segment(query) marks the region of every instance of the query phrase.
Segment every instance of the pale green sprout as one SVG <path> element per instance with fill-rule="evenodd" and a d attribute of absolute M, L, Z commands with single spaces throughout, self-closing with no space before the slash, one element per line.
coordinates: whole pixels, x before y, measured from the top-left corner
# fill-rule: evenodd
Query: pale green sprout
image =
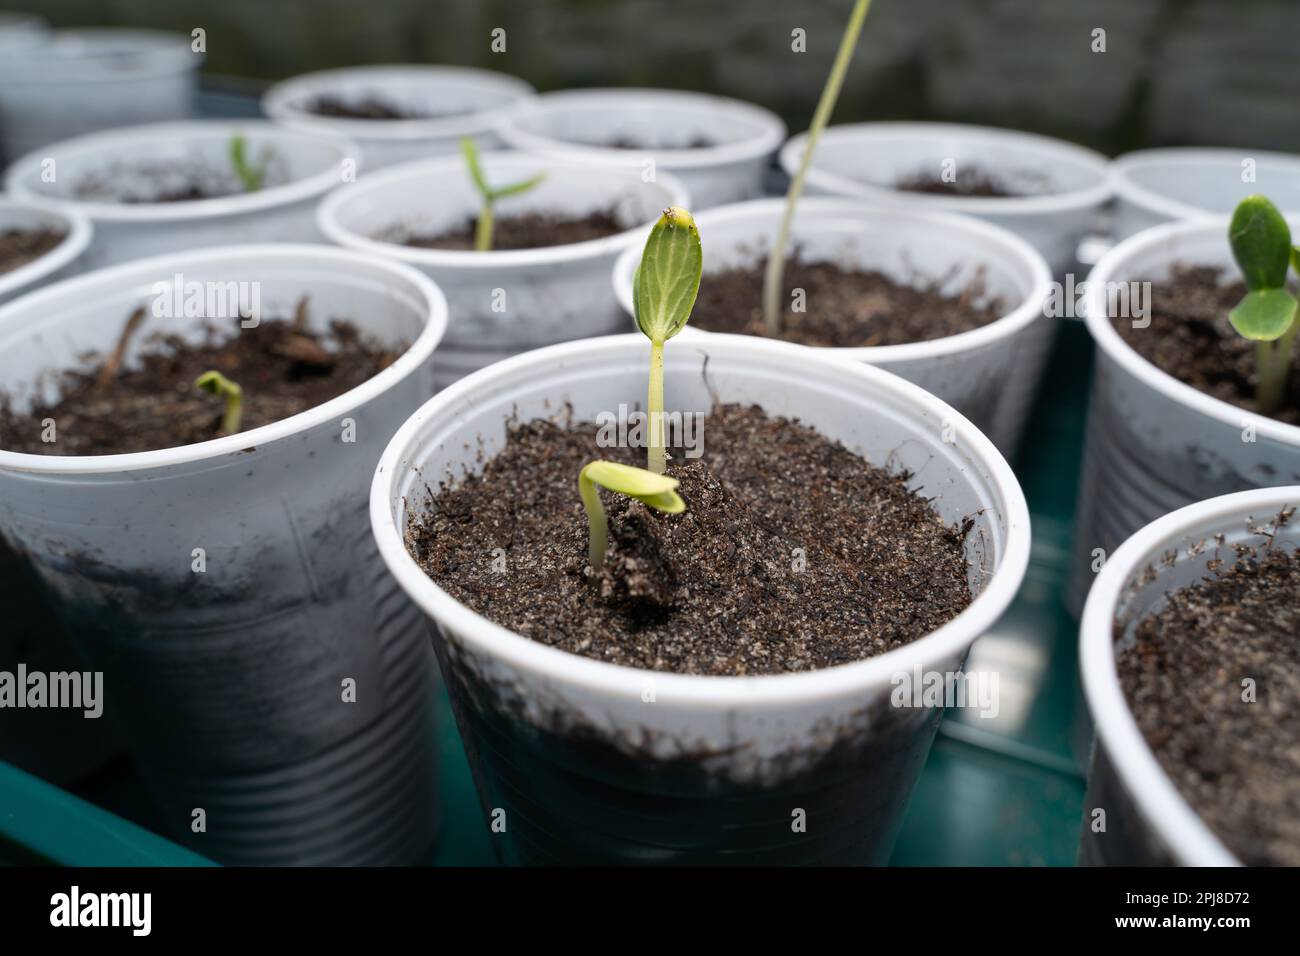
<path fill-rule="evenodd" d="M 482 204 L 475 231 L 475 251 L 489 251 L 492 247 L 494 224 L 494 205 L 498 200 L 523 193 L 533 188 L 545 179 L 545 172 L 515 183 L 497 187 L 490 186 L 482 167 L 477 146 L 471 137 L 461 137 L 460 147 L 472 180 L 482 200 Z"/>
<path fill-rule="evenodd" d="M 229 154 L 231 165 L 246 191 L 254 193 L 263 187 L 272 155 L 270 150 L 263 151 L 260 162 L 254 164 L 249 158 L 246 138 L 242 135 L 234 135 L 230 141 Z"/>
<path fill-rule="evenodd" d="M 663 405 L 663 345 L 687 324 L 697 296 L 702 272 L 702 251 L 698 229 L 690 212 L 679 207 L 668 207 L 651 231 L 633 279 L 634 312 L 638 326 L 651 342 L 651 356 L 647 408 L 649 427 L 647 447 L 647 470 L 662 475 L 666 467 Z"/>
<path fill-rule="evenodd" d="M 675 479 L 639 468 L 608 461 L 598 460 L 590 462 L 581 469 L 578 481 L 580 495 L 587 515 L 589 534 L 589 561 L 593 574 L 598 573 L 603 565 L 608 541 L 607 520 L 597 486 L 630 497 L 664 513 L 674 514 L 683 512 L 687 505 L 676 492 L 679 482 Z"/>
<path fill-rule="evenodd" d="M 803 192 L 807 175 L 816 148 L 832 113 L 870 5 L 870 0 L 856 0 L 829 75 L 814 113 L 799 166 L 789 185 L 785 207 L 776 240 L 769 253 L 764 276 L 763 303 L 765 324 L 768 335 L 775 336 L 780 333 L 782 313 L 782 293 L 786 246 L 789 239 L 797 203 Z"/>
<path fill-rule="evenodd" d="M 1234 329 L 1245 338 L 1257 342 L 1257 404 L 1261 413 L 1271 415 L 1278 411 L 1286 397 L 1292 347 L 1297 331 L 1297 301 L 1286 288 L 1288 265 L 1294 265 L 1300 272 L 1300 250 L 1292 247 L 1290 229 L 1284 217 L 1268 199 L 1260 195 L 1252 195 L 1242 200 L 1236 208 L 1229 227 L 1230 245 L 1249 292 L 1228 315 Z"/>
<path fill-rule="evenodd" d="M 218 371 L 210 370 L 196 378 L 194 385 L 200 390 L 225 399 L 225 407 L 220 431 L 227 435 L 239 433 L 241 424 L 243 391 L 241 387 L 227 378 Z"/>

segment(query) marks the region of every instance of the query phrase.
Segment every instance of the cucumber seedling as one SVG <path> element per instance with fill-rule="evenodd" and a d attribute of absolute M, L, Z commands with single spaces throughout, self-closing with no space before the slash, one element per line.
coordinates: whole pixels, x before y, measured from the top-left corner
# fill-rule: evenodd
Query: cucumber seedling
<path fill-rule="evenodd" d="M 634 309 L 637 325 L 650 341 L 651 349 L 647 409 L 649 424 L 647 448 L 647 470 L 662 475 L 666 467 L 663 384 L 663 345 L 687 324 L 698 293 L 702 270 L 702 253 L 699 233 L 693 218 L 688 211 L 679 207 L 668 207 L 652 229 L 633 279 Z"/>
<path fill-rule="evenodd" d="M 545 173 L 540 173 L 527 179 L 508 185 L 496 187 L 490 186 L 482 167 L 477 146 L 472 138 L 462 136 L 460 145 L 471 179 L 482 201 L 475 232 L 475 251 L 489 251 L 492 247 L 494 224 L 494 205 L 500 199 L 526 192 L 536 186 L 545 179 Z"/>
<path fill-rule="evenodd" d="M 1235 209 L 1229 228 L 1230 245 L 1248 291 L 1229 316 L 1232 326 L 1242 336 L 1257 343 L 1257 372 L 1256 401 L 1260 412 L 1267 415 L 1276 414 L 1286 398 L 1291 361 L 1291 352 L 1297 329 L 1297 300 L 1286 288 L 1288 268 L 1293 267 L 1300 273 L 1300 250 L 1292 246 L 1290 229 L 1284 217 L 1268 199 L 1260 195 L 1252 195 L 1242 200 Z"/>
<path fill-rule="evenodd" d="M 604 562 L 608 538 L 607 520 L 597 486 L 630 497 L 664 513 L 675 514 L 685 510 L 685 503 L 677 493 L 678 481 L 665 475 L 609 461 L 597 460 L 588 463 L 581 469 L 578 480 L 580 496 L 587 516 L 589 537 L 589 563 L 593 574 L 598 574 Z"/>
<path fill-rule="evenodd" d="M 249 158 L 247 140 L 241 133 L 231 137 L 229 148 L 229 156 L 231 167 L 247 192 L 255 192 L 263 188 L 273 153 L 269 148 L 262 152 L 259 162 L 255 163 Z"/>
<path fill-rule="evenodd" d="M 224 436 L 239 433 L 242 420 L 242 405 L 243 395 L 242 388 L 216 370 L 209 370 L 198 377 L 194 384 L 196 388 L 215 396 L 224 398 L 225 404 L 220 431 Z"/>
<path fill-rule="evenodd" d="M 804 150 L 797 170 L 789 185 L 785 206 L 775 242 L 770 250 L 764 274 L 763 305 L 765 324 L 768 336 L 780 335 L 782 314 L 782 294 L 786 245 L 789 239 L 797 203 L 802 194 L 813 155 L 833 110 L 870 4 L 870 0 L 856 0 L 834 61 L 813 116 Z"/>

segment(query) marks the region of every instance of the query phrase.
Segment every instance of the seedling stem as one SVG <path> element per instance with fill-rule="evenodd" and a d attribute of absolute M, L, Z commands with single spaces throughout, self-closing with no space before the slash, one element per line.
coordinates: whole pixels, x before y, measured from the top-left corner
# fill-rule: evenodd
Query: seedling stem
<path fill-rule="evenodd" d="M 816 147 L 833 111 L 865 18 L 870 6 L 870 0 L 856 0 L 829 75 L 815 111 L 799 166 L 788 188 L 785 207 L 776 240 L 769 252 L 764 279 L 763 302 L 765 323 L 768 335 L 777 336 L 781 330 L 783 283 L 786 246 L 789 239 L 797 203 L 803 192 L 807 175 Z"/>

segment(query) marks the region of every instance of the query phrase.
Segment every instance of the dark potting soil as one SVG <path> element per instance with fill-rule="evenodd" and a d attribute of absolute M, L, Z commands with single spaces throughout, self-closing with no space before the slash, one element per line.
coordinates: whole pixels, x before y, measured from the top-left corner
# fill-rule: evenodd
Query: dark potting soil
<path fill-rule="evenodd" d="M 929 171 L 920 171 L 904 176 L 894 183 L 894 188 L 904 191 L 930 194 L 974 197 L 992 197 L 1005 198 L 1037 194 L 1043 190 L 1026 191 L 1012 188 L 1008 183 L 1006 177 L 993 174 L 977 167 L 963 167 L 957 171 L 953 182 L 946 181 L 939 175 Z M 1031 182 L 1038 182 L 1038 177 L 1030 177 Z M 1024 179 L 1026 174 L 1017 174 L 1017 178 Z"/>
<path fill-rule="evenodd" d="M 576 487 L 580 467 L 595 458 L 644 465 L 643 450 L 597 446 L 597 425 L 540 420 L 513 424 L 508 443 L 478 475 L 434 491 L 412 511 L 407 545 L 425 572 L 458 600 L 497 623 L 539 642 L 599 660 L 660 671 L 720 675 L 767 674 L 823 668 L 867 658 L 909 643 L 943 625 L 971 603 L 963 544 L 972 520 L 948 527 L 923 495 L 909 490 L 906 475 L 890 474 L 797 422 L 768 416 L 756 406 L 716 405 L 704 423 L 704 458 L 672 458 L 668 473 L 679 479 L 686 512 L 667 516 L 618 495 L 603 494 L 610 525 L 610 548 L 595 584 L 587 576 L 587 523 Z"/>
<path fill-rule="evenodd" d="M 919 279 L 915 285 L 901 283 L 880 272 L 845 269 L 831 262 L 806 262 L 797 255 L 785 264 L 785 308 L 780 339 L 815 346 L 844 347 L 880 346 L 932 340 L 980 328 L 1004 315 L 1005 305 L 987 293 L 979 274 L 957 294 L 944 294 L 942 279 Z M 704 274 L 690 324 L 707 331 L 767 335 L 762 311 L 763 259 L 753 265 Z M 804 290 L 803 311 L 794 311 L 796 288 Z"/>
<path fill-rule="evenodd" d="M 0 275 L 9 272 L 36 260 L 59 245 L 66 236 L 63 232 L 50 229 L 36 229 L 26 230 L 10 229 L 0 233 Z"/>
<path fill-rule="evenodd" d="M 627 135 L 618 135 L 599 143 L 594 144 L 608 148 L 632 150 L 659 150 L 698 149 L 711 148 L 718 145 L 717 141 L 700 134 L 696 134 L 685 140 L 666 140 L 650 142 L 635 136 Z"/>
<path fill-rule="evenodd" d="M 1112 324 L 1123 339 L 1148 362 L 1201 392 L 1253 412 L 1259 411 L 1255 398 L 1257 346 L 1234 331 L 1228 315 L 1245 294 L 1245 285 L 1237 278 L 1226 281 L 1221 268 L 1202 266 L 1174 266 L 1169 280 L 1151 283 L 1150 326 L 1136 329 L 1132 317 L 1112 317 Z M 1273 418 L 1292 424 L 1300 424 L 1300 359 L 1293 350 L 1287 398 Z"/>
<path fill-rule="evenodd" d="M 570 217 L 546 213 L 532 213 L 496 218 L 492 246 L 493 251 L 529 249 L 564 245 L 608 237 L 624 231 L 612 209 L 594 212 L 581 217 Z M 421 234 L 396 228 L 379 237 L 381 241 L 389 241 L 420 248 L 470 251 L 474 249 L 476 220 L 470 219 L 455 228 L 436 234 Z"/>
<path fill-rule="evenodd" d="M 340 118 L 374 120 L 390 120 L 427 119 L 437 117 L 460 115 L 467 111 L 456 110 L 433 112 L 409 109 L 379 95 L 368 95 L 360 98 L 350 99 L 328 94 L 319 96 L 305 106 L 308 112 L 321 116 Z"/>
<path fill-rule="evenodd" d="M 1300 865 L 1300 647 L 1300 550 L 1278 546 L 1239 550 L 1239 558 L 1198 583 L 1170 594 L 1164 609 L 1138 623 L 1135 643 L 1117 654 L 1118 674 L 1133 716 L 1166 773 L 1203 821 L 1248 865 Z M 1253 681 L 1255 701 L 1244 701 L 1246 679 Z"/>
<path fill-rule="evenodd" d="M 123 367 L 117 353 L 89 358 L 89 367 L 62 374 L 58 400 L 18 413 L 9 397 L 0 392 L 0 447 L 17 452 L 52 455 L 93 455 L 138 452 L 181 446 L 219 437 L 224 400 L 195 389 L 195 378 L 213 368 L 243 388 L 242 432 L 273 423 L 321 404 L 363 383 L 392 363 L 400 355 L 364 340 L 352 323 L 335 319 L 325 334 L 300 328 L 297 315 L 293 320 L 263 318 L 255 328 L 240 328 L 227 320 L 206 323 L 203 341 L 191 344 L 174 335 L 151 335 L 144 353 L 133 367 Z M 42 442 L 43 419 L 55 420 L 56 442 Z M 138 310 L 127 322 L 128 326 L 144 313 Z M 298 315 L 305 317 L 305 303 L 299 303 Z"/>

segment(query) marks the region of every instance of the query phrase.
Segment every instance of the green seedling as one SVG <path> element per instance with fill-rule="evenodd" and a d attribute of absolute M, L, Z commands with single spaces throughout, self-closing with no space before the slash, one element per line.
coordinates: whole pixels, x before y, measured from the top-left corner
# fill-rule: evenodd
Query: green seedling
<path fill-rule="evenodd" d="M 229 156 L 232 168 L 247 192 L 255 192 L 263 188 L 272 156 L 271 149 L 263 151 L 260 161 L 255 164 L 249 159 L 246 138 L 242 135 L 234 135 L 230 141 Z"/>
<path fill-rule="evenodd" d="M 460 145 L 471 179 L 482 200 L 482 207 L 476 224 L 475 251 L 489 251 L 492 247 L 494 224 L 494 205 L 498 200 L 523 193 L 533 188 L 545 179 L 545 173 L 540 173 L 525 180 L 499 187 L 490 186 L 486 178 L 475 142 L 470 137 L 461 137 Z"/>
<path fill-rule="evenodd" d="M 625 495 L 664 513 L 675 514 L 685 510 L 685 503 L 677 493 L 678 480 L 635 467 L 598 459 L 587 464 L 580 471 L 578 482 L 581 499 L 588 519 L 589 539 L 589 561 L 593 574 L 598 573 L 604 562 L 608 538 L 607 520 L 597 486 Z"/>
<path fill-rule="evenodd" d="M 1230 244 L 1248 291 L 1246 295 L 1230 313 L 1231 324 L 1240 335 L 1257 343 L 1257 404 L 1261 413 L 1271 415 L 1278 411 L 1286 397 L 1292 347 L 1297 328 L 1297 301 L 1286 288 L 1288 266 L 1300 270 L 1300 249 L 1292 246 L 1290 229 L 1284 217 L 1268 199 L 1260 195 L 1252 195 L 1241 201 L 1234 212 L 1229 229 Z"/>
<path fill-rule="evenodd" d="M 221 433 L 227 435 L 239 433 L 242 419 L 242 403 L 243 395 L 242 388 L 215 370 L 209 370 L 198 377 L 193 384 L 200 390 L 225 399 L 225 407 L 221 427 Z"/>
<path fill-rule="evenodd" d="M 649 426 L 646 469 L 662 476 L 666 467 L 663 404 L 663 352 L 665 342 L 677 334 L 687 324 L 697 296 L 702 272 L 702 253 L 699 232 L 690 213 L 678 207 L 668 207 L 651 231 L 633 280 L 634 311 L 638 327 L 652 342 L 647 407 Z"/>
<path fill-rule="evenodd" d="M 814 113 L 805 148 L 798 168 L 788 188 L 785 207 L 775 242 L 770 249 L 764 276 L 763 303 L 765 324 L 768 335 L 775 336 L 781 332 L 782 295 L 786 245 L 789 241 L 796 206 L 802 194 L 812 159 L 824 129 L 832 113 L 870 5 L 870 0 L 856 0 L 829 75 Z"/>

